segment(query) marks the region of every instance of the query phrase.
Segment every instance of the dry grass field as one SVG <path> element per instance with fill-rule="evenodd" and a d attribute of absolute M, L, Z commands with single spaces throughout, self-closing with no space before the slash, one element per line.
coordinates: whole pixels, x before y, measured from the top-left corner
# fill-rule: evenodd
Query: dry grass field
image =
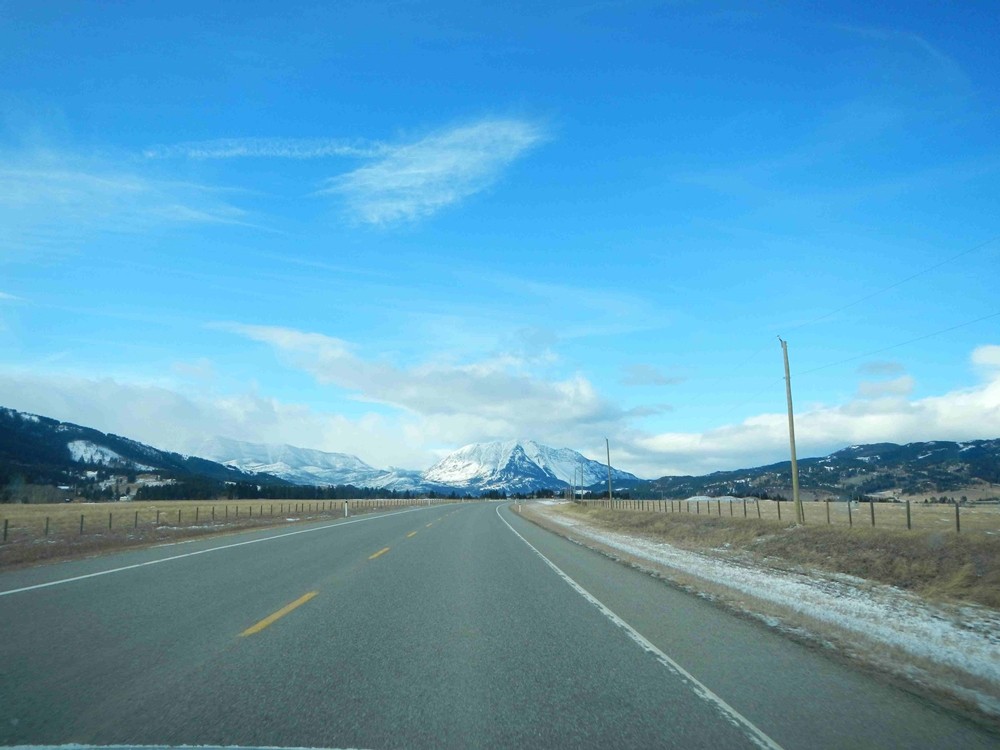
<path fill-rule="evenodd" d="M 793 503 L 749 498 L 745 501 L 709 500 L 692 501 L 678 500 L 616 501 L 616 510 L 706 515 L 728 518 L 752 518 L 789 522 L 795 520 Z M 872 527 L 872 512 L 874 512 L 875 528 L 907 530 L 907 509 L 905 503 L 860 503 L 803 501 L 806 525 L 829 525 L 851 527 Z M 910 502 L 910 522 L 912 530 L 956 530 L 955 505 Z M 959 526 L 962 533 L 978 532 L 1000 535 L 1000 504 L 960 505 L 959 512 Z M 590 501 L 591 506 L 607 501 Z"/>
<path fill-rule="evenodd" d="M 905 505 L 899 518 L 900 508 L 876 504 L 876 528 L 871 528 L 869 507 L 862 503 L 860 521 L 855 514 L 853 528 L 847 526 L 845 504 L 838 503 L 843 522 L 835 522 L 838 517 L 831 502 L 831 524 L 826 524 L 824 503 L 807 503 L 805 527 L 794 525 L 791 503 L 782 503 L 782 521 L 777 521 L 776 503 L 761 502 L 761 520 L 756 517 L 756 505 L 748 503 L 748 517 L 742 517 L 742 502 L 734 504 L 732 517 L 725 502 L 721 504 L 722 516 L 713 500 L 708 514 L 703 501 L 697 513 L 693 502 L 691 512 L 677 512 L 678 501 L 674 501 L 674 513 L 669 512 L 669 500 L 663 513 L 658 500 L 639 510 L 622 511 L 604 509 L 597 503 L 556 505 L 557 512 L 584 518 L 589 523 L 611 530 L 651 537 L 685 549 L 750 555 L 761 564 L 775 566 L 805 566 L 859 577 L 908 589 L 928 598 L 960 602 L 973 602 L 1000 609 L 1000 513 L 993 507 L 975 508 L 975 512 L 962 508 L 962 533 L 954 532 L 954 507 L 942 506 L 913 507 L 913 531 L 905 528 Z"/>
<path fill-rule="evenodd" d="M 0 505 L 0 534 L 6 533 L 6 540 L 0 538 L 0 566 L 5 566 L 192 537 L 224 533 L 251 528 L 343 517 L 344 501 L 284 500 L 242 500 L 213 502 L 179 501 L 108 503 L 18 504 Z M 351 500 L 348 513 L 355 514 L 425 504 L 426 500 Z"/>

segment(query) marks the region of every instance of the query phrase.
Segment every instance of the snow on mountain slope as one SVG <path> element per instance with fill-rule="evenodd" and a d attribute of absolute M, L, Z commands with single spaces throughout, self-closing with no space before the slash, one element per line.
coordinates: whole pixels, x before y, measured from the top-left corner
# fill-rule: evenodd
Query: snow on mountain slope
<path fill-rule="evenodd" d="M 369 465 L 354 455 L 301 448 L 285 444 L 256 444 L 219 437 L 204 440 L 192 450 L 194 454 L 247 471 L 268 473 L 290 481 L 303 484 L 373 486 L 370 481 L 387 473 Z"/>
<path fill-rule="evenodd" d="M 113 450 L 86 440 L 75 440 L 67 443 L 67 447 L 70 453 L 72 460 L 79 463 L 104 465 L 111 467 L 128 467 L 137 470 L 149 470 L 153 467 L 146 466 L 125 458 Z"/>
<path fill-rule="evenodd" d="M 607 476 L 606 465 L 591 460 L 570 449 L 555 449 L 530 441 L 506 441 L 467 445 L 450 454 L 422 474 L 425 481 L 478 491 L 495 490 L 514 492 L 561 487 L 574 483 L 574 472 L 582 471 L 582 485 L 587 486 L 603 481 Z M 615 481 L 636 481 L 636 476 L 613 468 L 612 476 Z"/>

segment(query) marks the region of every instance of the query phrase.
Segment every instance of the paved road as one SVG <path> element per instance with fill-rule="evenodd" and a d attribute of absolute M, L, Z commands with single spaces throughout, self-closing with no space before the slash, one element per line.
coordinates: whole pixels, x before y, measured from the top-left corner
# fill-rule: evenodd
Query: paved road
<path fill-rule="evenodd" d="M 184 744 L 396 748 L 536 747 L 819 748 L 998 748 L 999 737 L 676 589 L 540 529 L 512 513 L 507 506 L 471 504 L 439 507 L 186 543 L 0 574 L 0 744 Z"/>

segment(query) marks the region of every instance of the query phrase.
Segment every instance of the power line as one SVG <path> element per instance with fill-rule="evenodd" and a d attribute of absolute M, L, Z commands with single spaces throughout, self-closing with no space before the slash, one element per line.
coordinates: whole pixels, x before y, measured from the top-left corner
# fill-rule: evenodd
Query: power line
<path fill-rule="evenodd" d="M 936 336 L 968 326 L 991 318 L 1000 317 L 1000 311 L 961 323 L 889 346 L 847 358 L 802 372 L 797 374 L 799 377 L 877 354 L 892 350 L 900 347 Z"/>
<path fill-rule="evenodd" d="M 811 320 L 798 325 L 788 330 L 793 331 L 815 323 L 833 316 L 840 312 L 862 303 L 900 286 L 918 277 L 981 249 L 999 240 L 1000 236 L 996 236 L 988 240 L 939 262 L 914 273 L 901 280 L 873 292 Z"/>

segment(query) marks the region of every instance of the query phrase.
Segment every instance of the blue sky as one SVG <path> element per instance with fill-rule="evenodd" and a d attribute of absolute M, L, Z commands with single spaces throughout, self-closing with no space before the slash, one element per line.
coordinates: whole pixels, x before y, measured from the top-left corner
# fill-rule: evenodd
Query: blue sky
<path fill-rule="evenodd" d="M 802 456 L 858 443 L 1000 436 L 1000 211 L 1000 84 L 994 3 L 804 3 L 235 3 L 103 4 L 6 2 L 0 9 L 0 247 L 0 403 L 191 452 L 210 434 L 354 453 L 373 465 L 421 468 L 465 442 L 524 437 L 598 456 L 608 435 L 616 464 L 645 476 L 709 471 L 783 459 L 787 452 L 779 334 L 789 340 Z"/>

